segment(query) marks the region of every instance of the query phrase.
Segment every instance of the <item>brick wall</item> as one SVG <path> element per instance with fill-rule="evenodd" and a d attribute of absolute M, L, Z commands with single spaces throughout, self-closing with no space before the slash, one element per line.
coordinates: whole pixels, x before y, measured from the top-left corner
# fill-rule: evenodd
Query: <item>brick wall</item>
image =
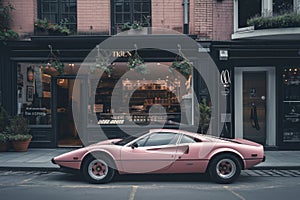
<path fill-rule="evenodd" d="M 214 10 L 213 15 L 213 40 L 229 40 L 231 39 L 231 35 L 233 32 L 233 21 L 234 15 L 233 4 L 233 0 L 224 0 L 219 2 L 215 0 L 214 2 L 213 9 Z"/>
<path fill-rule="evenodd" d="M 197 34 L 199 39 L 206 40 L 230 40 L 230 37 L 233 31 L 233 0 L 224 0 L 220 1 L 214 0 L 189 0 L 190 15 L 189 34 Z M 78 33 L 97 33 L 106 34 L 110 33 L 111 25 L 110 18 L 111 20 L 110 0 L 77 0 L 77 7 Z M 152 0 L 152 26 L 172 29 L 183 33 L 183 0 Z M 11 13 L 14 20 L 11 26 L 13 30 L 17 31 L 20 35 L 24 35 L 32 34 L 34 30 L 34 22 L 37 17 L 37 0 L 4 0 L 4 2 L 10 1 L 16 9 Z"/>
<path fill-rule="evenodd" d="M 213 0 L 195 0 L 194 13 L 194 22 L 195 26 L 194 30 L 195 34 L 197 34 L 199 38 L 204 40 L 207 39 L 212 39 L 213 35 L 213 9 L 212 11 L 213 5 Z"/>
<path fill-rule="evenodd" d="M 231 34 L 233 31 L 233 0 L 224 0 L 220 1 L 214 0 L 195 0 L 194 11 L 194 33 L 198 35 L 199 39 L 204 40 L 230 40 Z"/>
<path fill-rule="evenodd" d="M 16 9 L 11 12 L 11 17 L 13 18 L 13 22 L 11 23 L 11 27 L 14 31 L 18 32 L 20 36 L 32 34 L 34 30 L 34 22 L 37 15 L 37 10 L 36 12 L 37 4 L 37 0 L 3 0 L 5 6 L 5 3 L 10 2 L 13 6 Z"/>
<path fill-rule="evenodd" d="M 91 32 L 96 33 L 110 33 L 110 0 L 77 0 L 77 17 L 78 23 L 77 25 L 79 34 L 80 33 L 84 32 L 87 33 Z"/>
<path fill-rule="evenodd" d="M 152 27 L 158 27 L 172 29 L 181 32 L 183 32 L 183 0 L 152 0 Z"/>

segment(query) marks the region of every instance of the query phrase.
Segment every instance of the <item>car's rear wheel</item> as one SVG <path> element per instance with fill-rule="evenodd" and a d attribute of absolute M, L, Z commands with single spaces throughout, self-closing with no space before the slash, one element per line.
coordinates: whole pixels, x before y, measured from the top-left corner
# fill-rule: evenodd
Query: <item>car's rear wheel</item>
<path fill-rule="evenodd" d="M 212 180 L 218 183 L 231 183 L 235 181 L 239 176 L 241 172 L 241 165 L 237 157 L 231 154 L 222 154 L 213 158 L 210 163 L 209 168 L 209 173 Z"/>
<path fill-rule="evenodd" d="M 84 162 L 82 166 L 82 172 L 84 179 L 91 183 L 105 183 L 110 182 L 113 178 L 115 174 L 115 170 L 110 166 L 112 166 L 112 162 L 111 160 L 107 158 L 103 158 L 99 157 L 100 158 L 94 158 L 93 156 L 89 156 Z"/>

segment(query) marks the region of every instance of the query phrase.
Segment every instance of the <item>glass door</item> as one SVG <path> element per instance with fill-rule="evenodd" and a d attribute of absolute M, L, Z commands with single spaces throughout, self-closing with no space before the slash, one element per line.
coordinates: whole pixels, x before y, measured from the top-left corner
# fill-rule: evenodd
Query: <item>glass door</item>
<path fill-rule="evenodd" d="M 243 89 L 242 87 L 243 95 L 243 137 L 246 139 L 257 142 L 264 145 L 266 144 L 266 96 L 267 92 L 266 87 L 266 72 L 263 71 L 259 72 L 243 72 Z"/>
<path fill-rule="evenodd" d="M 54 114 L 53 119 L 53 123 L 56 141 L 58 147 L 78 147 L 83 146 L 79 136 L 77 127 L 75 126 L 74 117 L 77 117 L 73 113 L 73 109 L 79 109 L 82 103 L 81 99 L 76 98 L 76 101 L 74 100 L 73 95 L 73 90 L 75 79 L 75 77 L 54 77 L 52 81 L 53 83 L 53 112 Z M 77 121 L 81 122 L 84 121 L 80 119 Z M 75 89 L 81 90 L 81 87 Z M 82 118 L 82 116 L 78 115 L 79 118 Z M 76 106 L 76 108 L 73 107 Z"/>

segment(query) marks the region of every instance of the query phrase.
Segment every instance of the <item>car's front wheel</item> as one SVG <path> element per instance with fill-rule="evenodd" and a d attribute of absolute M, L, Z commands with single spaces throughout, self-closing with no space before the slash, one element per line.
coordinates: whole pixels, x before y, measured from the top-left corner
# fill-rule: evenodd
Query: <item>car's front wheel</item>
<path fill-rule="evenodd" d="M 93 156 L 89 156 L 84 162 L 82 166 L 82 172 L 84 179 L 91 183 L 105 183 L 110 182 L 113 178 L 115 174 L 115 170 L 111 167 L 112 165 L 112 161 L 106 158 L 94 158 Z"/>
<path fill-rule="evenodd" d="M 241 172 L 241 165 L 237 157 L 233 155 L 229 154 L 222 154 L 213 158 L 210 163 L 208 171 L 212 180 L 218 183 L 231 183 L 235 181 L 239 176 Z"/>

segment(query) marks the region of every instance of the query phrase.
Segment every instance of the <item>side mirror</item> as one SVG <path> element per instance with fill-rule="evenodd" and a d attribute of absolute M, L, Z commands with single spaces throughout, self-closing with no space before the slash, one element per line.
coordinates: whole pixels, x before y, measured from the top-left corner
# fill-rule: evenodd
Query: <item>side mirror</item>
<path fill-rule="evenodd" d="M 132 145 L 131 143 L 131 148 L 133 149 L 138 147 L 138 144 L 137 143 L 133 143 Z"/>

